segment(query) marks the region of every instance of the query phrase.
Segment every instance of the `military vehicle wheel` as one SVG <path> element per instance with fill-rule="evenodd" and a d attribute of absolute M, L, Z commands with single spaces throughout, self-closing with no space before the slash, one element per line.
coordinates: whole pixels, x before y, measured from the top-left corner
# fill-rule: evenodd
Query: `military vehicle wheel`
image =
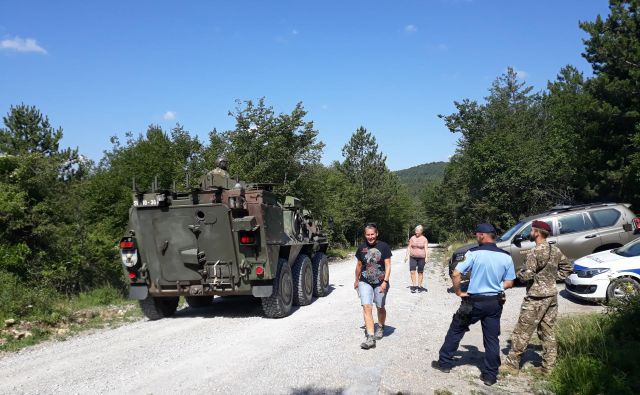
<path fill-rule="evenodd" d="M 270 318 L 281 318 L 290 314 L 293 302 L 293 283 L 291 267 L 290 267 L 286 259 L 280 259 L 278 263 L 277 275 L 273 283 L 273 292 L 271 296 L 261 298 L 263 310 L 266 316 Z"/>
<path fill-rule="evenodd" d="M 146 299 L 139 301 L 142 312 L 149 320 L 156 320 L 172 316 L 176 312 L 179 301 L 179 297 L 154 297 L 149 295 Z"/>
<path fill-rule="evenodd" d="M 309 305 L 312 301 L 314 284 L 313 281 L 313 271 L 310 258 L 306 255 L 300 254 L 297 258 L 292 268 L 293 286 L 293 304 L 300 306 L 304 306 Z"/>
<path fill-rule="evenodd" d="M 323 297 L 327 295 L 329 291 L 329 272 L 328 259 L 327 255 L 321 252 L 317 252 L 314 256 L 312 261 L 313 277 L 313 295 L 317 297 Z"/>
<path fill-rule="evenodd" d="M 211 306 L 213 303 L 213 297 L 209 296 L 186 296 L 185 299 L 190 308 L 202 308 Z"/>

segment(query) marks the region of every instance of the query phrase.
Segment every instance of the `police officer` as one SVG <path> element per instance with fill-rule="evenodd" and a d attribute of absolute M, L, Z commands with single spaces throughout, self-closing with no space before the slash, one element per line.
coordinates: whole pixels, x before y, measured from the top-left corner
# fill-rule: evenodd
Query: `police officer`
<path fill-rule="evenodd" d="M 537 244 L 527 255 L 525 266 L 517 274 L 518 279 L 527 284 L 527 294 L 523 301 L 518 321 L 512 335 L 512 348 L 499 371 L 516 375 L 519 371 L 520 359 L 528 344 L 535 329 L 542 343 L 543 351 L 543 362 L 542 369 L 543 373 L 547 373 L 554 367 L 557 356 L 557 344 L 555 336 L 555 327 L 558 309 L 556 281 L 566 278 L 571 272 L 572 268 L 570 262 L 558 248 L 548 243 L 547 239 L 551 233 L 551 225 L 541 221 L 533 221 L 530 237 Z"/>
<path fill-rule="evenodd" d="M 496 231 L 492 225 L 484 223 L 477 226 L 475 232 L 479 246 L 471 249 L 465 254 L 465 260 L 458 264 L 452 275 L 454 292 L 462 299 L 461 306 L 454 316 L 439 353 L 439 359 L 432 362 L 432 367 L 448 374 L 454 363 L 453 357 L 464 335 L 469 329 L 470 325 L 480 321 L 482 325 L 483 339 L 485 350 L 484 366 L 481 370 L 481 379 L 485 385 L 493 385 L 497 380 L 497 375 L 500 364 L 500 350 L 499 346 L 500 322 L 504 300 L 504 290 L 512 287 L 515 276 L 514 266 L 510 254 L 499 248 L 495 245 Z M 460 286 L 462 273 L 472 272 L 467 292 L 462 292 Z"/>

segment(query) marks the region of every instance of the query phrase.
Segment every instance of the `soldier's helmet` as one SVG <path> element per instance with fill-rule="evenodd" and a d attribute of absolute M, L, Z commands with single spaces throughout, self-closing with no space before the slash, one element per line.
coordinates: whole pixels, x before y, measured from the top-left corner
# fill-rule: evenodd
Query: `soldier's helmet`
<path fill-rule="evenodd" d="M 219 156 L 216 161 L 216 166 L 221 169 L 226 170 L 228 170 L 228 159 L 223 155 Z"/>

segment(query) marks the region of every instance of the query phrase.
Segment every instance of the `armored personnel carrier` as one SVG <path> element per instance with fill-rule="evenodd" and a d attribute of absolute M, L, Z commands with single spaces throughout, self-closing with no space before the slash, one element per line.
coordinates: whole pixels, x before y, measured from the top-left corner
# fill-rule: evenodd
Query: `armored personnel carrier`
<path fill-rule="evenodd" d="M 279 318 L 289 315 L 293 305 L 303 306 L 311 303 L 314 297 L 322 297 L 328 293 L 329 271 L 326 252 L 328 243 L 319 222 L 312 219 L 309 212 L 304 210 L 299 199 L 288 197 L 281 204 L 268 185 L 248 184 L 231 179 L 226 172 L 216 169 L 203 176 L 198 187 L 186 192 L 157 189 L 157 182 L 150 192 L 134 191 L 129 216 L 129 230 L 119 243 L 124 269 L 130 281 L 130 298 L 139 300 L 143 312 L 149 319 L 154 320 L 173 315 L 177 309 L 180 296 L 184 296 L 190 307 L 203 307 L 212 304 L 214 296 L 252 295 L 261 299 L 264 314 L 268 317 Z"/>

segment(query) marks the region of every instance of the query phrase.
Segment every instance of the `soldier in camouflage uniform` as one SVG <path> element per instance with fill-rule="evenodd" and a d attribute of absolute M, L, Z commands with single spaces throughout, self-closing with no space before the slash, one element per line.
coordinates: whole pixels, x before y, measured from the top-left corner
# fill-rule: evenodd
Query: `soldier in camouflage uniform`
<path fill-rule="evenodd" d="M 216 161 L 216 168 L 211 171 L 210 174 L 215 175 L 220 175 L 227 178 L 230 178 L 228 171 L 228 162 L 227 158 L 223 155 L 221 155 Z"/>
<path fill-rule="evenodd" d="M 527 294 L 522 304 L 519 319 L 511 337 L 512 343 L 511 351 L 500 368 L 501 372 L 515 374 L 519 372 L 520 359 L 528 344 L 533 333 L 536 329 L 543 346 L 543 362 L 542 371 L 547 373 L 554 367 L 557 355 L 557 344 L 555 336 L 555 327 L 558 309 L 556 281 L 566 278 L 571 272 L 572 268 L 570 262 L 558 248 L 548 243 L 547 238 L 551 232 L 550 224 L 540 221 L 533 221 L 530 239 L 536 242 L 536 246 L 528 253 L 525 265 L 517 274 L 518 279 L 527 284 Z"/>

